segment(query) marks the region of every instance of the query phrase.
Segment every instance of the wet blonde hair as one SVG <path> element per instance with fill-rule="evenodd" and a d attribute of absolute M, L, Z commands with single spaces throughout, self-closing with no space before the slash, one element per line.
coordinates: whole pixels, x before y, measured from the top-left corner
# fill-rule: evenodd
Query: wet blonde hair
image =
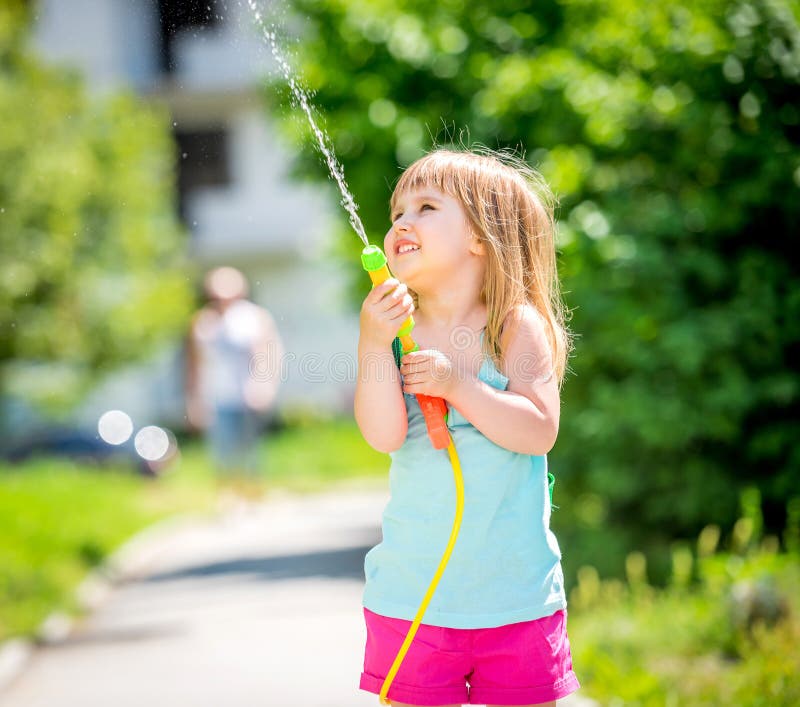
<path fill-rule="evenodd" d="M 394 212 L 398 197 L 406 192 L 431 186 L 458 200 L 464 209 L 473 233 L 486 250 L 487 266 L 481 297 L 489 312 L 483 348 L 499 366 L 503 360 L 501 338 L 505 324 L 519 321 L 516 316 L 523 305 L 532 305 L 543 320 L 552 356 L 552 368 L 560 388 L 563 382 L 572 345 L 572 336 L 565 322 L 566 309 L 561 299 L 556 261 L 554 212 L 555 198 L 541 175 L 520 159 L 509 154 L 481 148 L 468 151 L 437 149 L 414 162 L 402 174 L 392 194 L 391 207 Z"/>

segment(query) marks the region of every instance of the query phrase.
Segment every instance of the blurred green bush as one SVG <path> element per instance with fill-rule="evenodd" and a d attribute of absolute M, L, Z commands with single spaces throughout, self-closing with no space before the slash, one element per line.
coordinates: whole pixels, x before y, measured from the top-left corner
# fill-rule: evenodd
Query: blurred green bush
<path fill-rule="evenodd" d="M 608 706 L 694 706 L 789 707 L 800 703 L 800 655 L 796 648 L 800 635 L 800 600 L 796 591 L 800 577 L 800 557 L 797 553 L 798 525 L 794 526 L 786 540 L 790 550 L 781 553 L 776 536 L 759 536 L 752 516 L 742 516 L 729 540 L 730 551 L 716 551 L 721 532 L 717 526 L 708 526 L 700 533 L 694 550 L 682 543 L 673 547 L 673 566 L 668 587 L 657 589 L 648 582 L 645 554 L 631 552 L 626 561 L 626 580 L 602 579 L 590 564 L 579 569 L 577 584 L 570 595 L 570 634 L 576 671 L 588 694 Z"/>
<path fill-rule="evenodd" d="M 19 465 L 0 464 L 0 642 L 17 635 L 33 636 L 42 621 L 53 611 L 76 613 L 81 611 L 74 591 L 89 571 L 95 568 L 137 531 L 156 521 L 179 512 L 213 510 L 214 495 L 210 477 L 199 467 L 156 481 L 141 476 L 132 469 L 119 465 L 100 468 L 62 459 L 34 459 Z"/>
<path fill-rule="evenodd" d="M 0 464 L 0 642 L 14 635 L 34 636 L 42 620 L 53 611 L 80 612 L 74 591 L 89 571 L 102 563 L 113 551 L 136 532 L 158 520 L 179 513 L 214 513 L 225 494 L 233 493 L 258 499 L 278 489 L 294 492 L 311 492 L 329 489 L 336 483 L 386 483 L 387 458 L 367 446 L 352 418 L 323 420 L 307 411 L 292 420 L 283 420 L 280 430 L 267 435 L 260 446 L 260 472 L 256 478 L 217 478 L 212 460 L 202 443 L 181 443 L 180 453 L 159 479 L 147 478 L 124 466 L 90 466 L 73 461 L 54 459 L 33 459 L 18 465 Z"/>
<path fill-rule="evenodd" d="M 28 28 L 34 5 L 16 0 L 0 3 L 0 252 L 0 394 L 13 394 L 52 412 L 68 410 L 96 379 L 120 363 L 144 357 L 166 337 L 184 332 L 191 311 L 192 297 L 184 251 L 185 235 L 177 220 L 174 156 L 168 113 L 125 93 L 88 96 L 80 75 L 41 63 L 27 46 Z"/>
<path fill-rule="evenodd" d="M 293 33 L 283 41 L 320 112 L 372 238 L 379 242 L 389 226 L 387 206 L 392 184 L 402 168 L 435 143 L 479 142 L 501 148 L 522 146 L 561 197 L 559 217 L 560 272 L 578 346 L 564 387 L 560 436 L 549 460 L 557 479 L 554 524 L 563 538 L 566 568 L 574 573 L 572 552 L 601 557 L 602 573 L 620 573 L 627 551 L 664 547 L 669 538 L 692 538 L 709 522 L 728 530 L 736 520 L 739 490 L 753 484 L 763 495 L 765 528 L 776 534 L 786 525 L 785 500 L 800 493 L 800 262 L 792 254 L 800 224 L 800 28 L 797 2 L 789 0 L 547 0 L 542 2 L 447 0 L 432 4 L 418 0 L 294 0 Z M 275 77 L 267 94 L 268 109 L 298 148 L 297 174 L 328 180 L 303 123 L 289 109 L 285 86 Z M 358 247 L 342 211 L 342 251 L 352 264 Z M 668 575 L 668 552 L 653 560 L 662 580 Z M 356 268 L 351 267 L 358 299 L 366 286 Z"/>

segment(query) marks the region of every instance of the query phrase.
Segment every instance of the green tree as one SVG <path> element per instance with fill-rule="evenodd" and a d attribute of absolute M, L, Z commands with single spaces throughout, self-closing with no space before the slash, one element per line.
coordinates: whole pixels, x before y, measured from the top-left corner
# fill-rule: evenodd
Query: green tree
<path fill-rule="evenodd" d="M 560 270 L 578 344 L 564 391 L 561 433 L 550 462 L 560 480 L 563 534 L 576 527 L 596 531 L 597 545 L 612 542 L 605 530 L 617 527 L 619 544 L 639 547 L 646 538 L 693 534 L 706 522 L 732 523 L 742 485 L 757 484 L 763 493 L 770 529 L 781 528 L 786 498 L 800 493 L 800 411 L 797 366 L 800 357 L 800 274 L 793 247 L 800 225 L 800 7 L 795 0 L 664 0 L 547 0 L 539 1 L 294 0 L 301 40 L 291 47 L 300 77 L 313 93 L 373 240 L 388 229 L 386 203 L 399 169 L 430 147 L 432 137 L 443 144 L 466 127 L 468 138 L 495 147 L 527 147 L 527 159 L 541 170 L 560 196 Z M 285 92 L 275 83 L 268 103 L 298 144 L 311 142 L 286 109 Z M 326 172 L 312 150 L 302 149 L 297 171 L 322 177 Z M 583 550 L 588 560 L 599 548 L 584 543 Z"/>
<path fill-rule="evenodd" d="M 123 93 L 96 99 L 87 96 L 79 76 L 37 62 L 25 45 L 28 3 L 11 1 L 0 6 L 0 267 L 0 390 L 19 394 L 50 407 L 61 409 L 76 399 L 96 377 L 123 362 L 143 356 L 167 335 L 181 330 L 188 317 L 192 295 L 182 259 L 184 237 L 174 210 L 173 151 L 166 115 Z"/>

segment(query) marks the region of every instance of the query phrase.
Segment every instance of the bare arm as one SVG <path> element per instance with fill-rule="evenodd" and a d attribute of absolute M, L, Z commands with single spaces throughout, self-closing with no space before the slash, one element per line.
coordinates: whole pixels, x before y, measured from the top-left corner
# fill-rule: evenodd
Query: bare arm
<path fill-rule="evenodd" d="M 471 423 L 489 439 L 500 446 L 515 452 L 533 455 L 546 454 L 554 445 L 559 431 L 560 403 L 557 380 L 553 373 L 549 345 L 540 319 L 533 310 L 527 309 L 521 313 L 503 342 L 505 372 L 510 380 L 506 391 L 498 390 L 470 375 L 459 374 L 451 369 L 449 375 L 446 368 L 453 365 L 439 351 L 422 351 L 404 357 L 401 370 L 406 380 L 406 392 L 423 393 L 444 397 Z"/>
<path fill-rule="evenodd" d="M 258 313 L 259 327 L 259 335 L 253 345 L 250 366 L 250 372 L 244 397 L 252 409 L 263 412 L 269 409 L 276 399 L 281 381 L 284 346 L 273 318 L 266 309 L 260 309 Z"/>
<path fill-rule="evenodd" d="M 360 320 L 360 333 L 358 351 L 358 371 L 354 407 L 355 419 L 366 441 L 376 450 L 387 453 L 394 451 L 402 445 L 406 438 L 408 422 L 399 373 L 391 348 L 391 342 L 403 322 L 413 310 L 413 304 L 407 290 L 392 278 L 371 291 L 364 300 Z"/>

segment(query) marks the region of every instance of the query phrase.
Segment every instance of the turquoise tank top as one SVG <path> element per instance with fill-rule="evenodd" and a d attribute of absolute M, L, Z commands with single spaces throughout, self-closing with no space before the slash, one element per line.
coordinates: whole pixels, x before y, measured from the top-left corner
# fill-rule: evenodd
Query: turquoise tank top
<path fill-rule="evenodd" d="M 566 607 L 560 549 L 550 527 L 547 455 L 533 456 L 512 452 L 491 442 L 449 404 L 448 425 L 461 461 L 465 492 L 464 513 L 460 533 L 448 564 L 422 622 L 449 628 L 485 628 L 538 619 Z M 408 435 L 402 447 L 392 454 L 389 476 L 391 498 L 383 513 L 381 542 L 366 554 L 363 606 L 378 614 L 412 621 L 444 552 L 451 531 L 456 507 L 454 477 L 447 450 L 434 450 L 428 437 L 425 422 L 415 396 L 404 394 L 408 417 Z M 478 378 L 499 390 L 505 390 L 509 380 L 485 357 Z"/>

